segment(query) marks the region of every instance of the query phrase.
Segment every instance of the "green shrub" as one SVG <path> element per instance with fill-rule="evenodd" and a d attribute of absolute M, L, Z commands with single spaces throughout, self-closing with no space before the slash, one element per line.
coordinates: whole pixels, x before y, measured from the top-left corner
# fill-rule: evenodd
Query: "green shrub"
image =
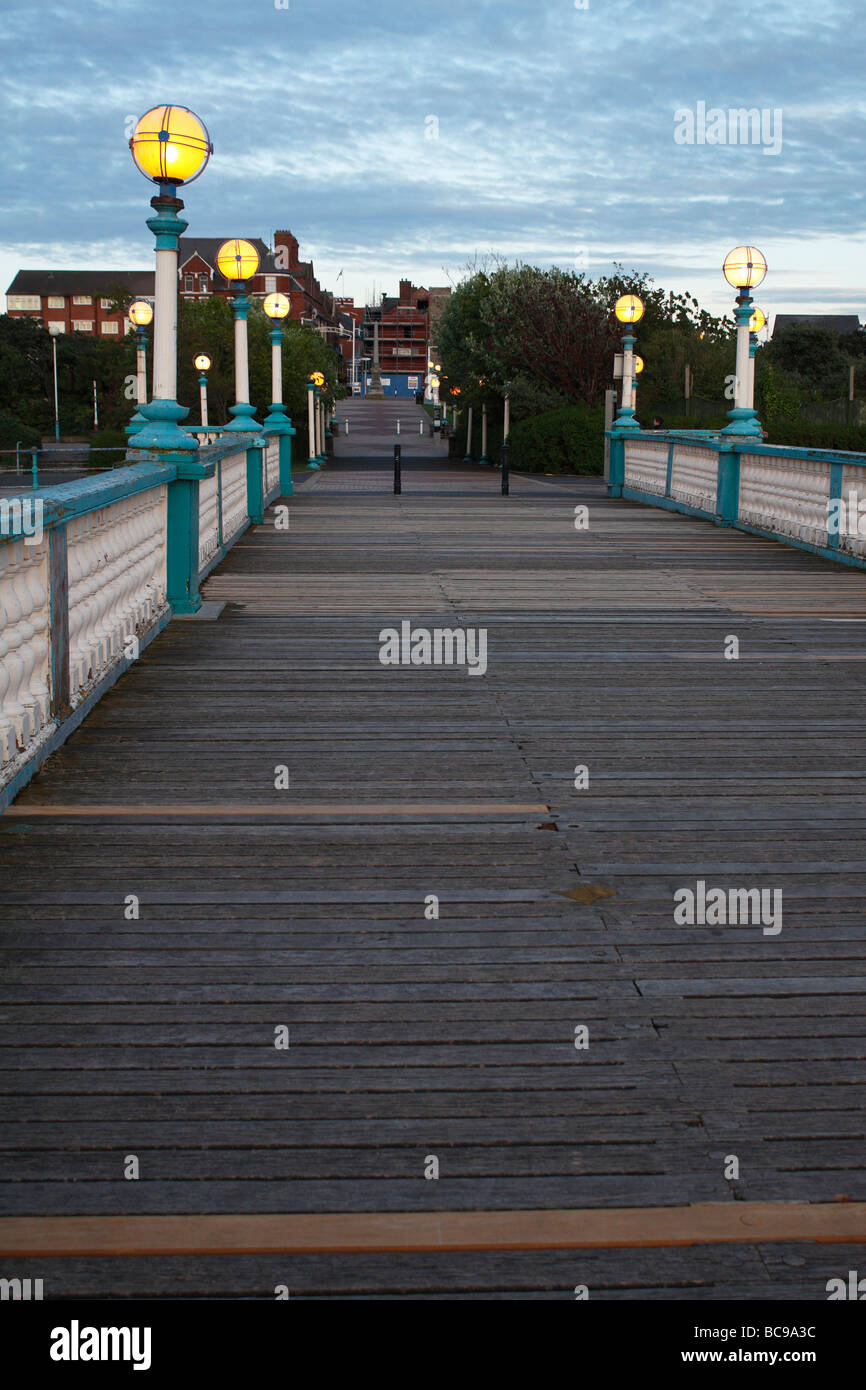
<path fill-rule="evenodd" d="M 96 470 L 114 466 L 125 461 L 127 446 L 127 436 L 123 430 L 104 430 L 93 433 L 89 441 L 90 448 L 89 465 Z M 110 448 L 111 452 L 93 452 L 97 450 L 105 450 Z"/>
<path fill-rule="evenodd" d="M 697 419 L 692 416 L 676 415 L 659 412 L 665 430 L 717 431 L 727 426 L 730 422 L 726 415 L 722 413 L 715 417 L 711 416 L 703 419 Z M 640 421 L 644 429 L 650 428 L 652 421 L 652 416 L 644 418 Z"/>
<path fill-rule="evenodd" d="M 517 471 L 602 475 L 604 467 L 604 414 L 602 409 L 594 409 L 581 404 L 553 409 L 513 424 L 510 434 L 510 465 Z"/>
<path fill-rule="evenodd" d="M 866 430 L 861 426 L 831 424 L 797 419 L 792 420 L 782 419 L 767 425 L 768 443 L 816 449 L 861 452 L 866 452 Z"/>
<path fill-rule="evenodd" d="M 9 409 L 0 407 L 0 449 L 14 449 L 17 442 L 30 447 L 39 447 L 41 440 L 39 431 L 25 424 Z M 8 467 L 8 458 L 2 462 L 4 467 Z"/>

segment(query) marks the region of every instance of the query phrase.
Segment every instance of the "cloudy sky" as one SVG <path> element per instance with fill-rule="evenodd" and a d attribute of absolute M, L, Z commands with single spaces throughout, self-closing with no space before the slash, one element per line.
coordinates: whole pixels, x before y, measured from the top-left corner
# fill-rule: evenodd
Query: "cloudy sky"
<path fill-rule="evenodd" d="M 324 286 L 365 300 L 376 290 L 394 292 L 401 275 L 425 285 L 457 283 L 471 260 L 491 254 L 606 273 L 614 261 L 647 270 L 663 286 L 690 291 L 718 313 L 731 307 L 719 267 L 728 249 L 745 242 L 762 248 L 771 266 L 758 300 L 770 311 L 866 312 L 863 141 L 866 112 L 866 22 L 862 0 L 381 0 L 81 0 L 75 4 L 3 0 L 2 130 L 5 167 L 0 215 L 1 288 L 24 267 L 149 267 L 153 240 L 144 223 L 152 190 L 131 162 L 126 140 L 134 117 L 161 101 L 188 105 L 207 123 L 214 145 L 213 161 L 185 197 L 191 234 L 271 236 L 276 227 L 294 231 Z M 732 143 L 728 112 L 745 107 L 765 114 L 749 143 Z"/>

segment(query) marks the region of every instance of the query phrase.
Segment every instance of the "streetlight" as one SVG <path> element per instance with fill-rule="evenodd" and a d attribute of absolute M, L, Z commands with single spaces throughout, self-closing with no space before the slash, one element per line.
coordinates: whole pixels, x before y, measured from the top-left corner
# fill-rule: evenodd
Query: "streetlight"
<path fill-rule="evenodd" d="M 292 425 L 283 408 L 282 391 L 282 360 L 281 356 L 282 334 L 282 321 L 289 315 L 291 307 L 290 299 L 283 293 L 275 292 L 267 295 L 263 302 L 264 313 L 272 320 L 272 328 L 269 336 L 272 347 L 272 402 L 269 413 L 264 422 L 266 428 L 282 428 Z"/>
<path fill-rule="evenodd" d="M 754 247 L 741 246 L 728 253 L 723 266 L 723 273 L 729 284 L 738 290 L 735 311 L 737 336 L 734 408 L 728 412 L 731 423 L 723 429 L 722 434 L 762 438 L 763 432 L 750 399 L 750 363 L 751 353 L 750 324 L 753 302 L 749 291 L 763 281 L 767 271 L 767 263 L 762 253 Z"/>
<path fill-rule="evenodd" d="M 319 442 L 319 421 L 318 392 L 325 379 L 321 372 L 315 371 L 309 375 L 307 386 L 308 390 L 308 431 L 309 441 L 308 446 L 309 456 L 307 465 L 309 469 L 319 469 L 320 465 Z"/>
<path fill-rule="evenodd" d="M 147 336 L 146 329 L 153 319 L 153 308 L 146 300 L 136 300 L 129 307 L 127 315 L 135 330 L 137 381 L 136 396 L 137 408 L 124 430 L 129 437 L 137 433 L 147 422 L 141 412 L 141 406 L 147 403 L 146 369 L 146 350 Z"/>
<path fill-rule="evenodd" d="M 255 275 L 259 265 L 259 254 L 251 242 L 241 239 L 230 239 L 220 246 L 216 258 L 218 271 L 233 285 L 234 293 L 230 301 L 234 315 L 235 379 L 235 404 L 230 407 L 230 414 L 235 418 L 224 427 L 230 431 L 257 432 L 261 427 L 255 417 L 255 410 L 249 402 L 249 379 L 247 317 L 251 301 L 247 292 L 247 282 Z"/>
<path fill-rule="evenodd" d="M 636 412 L 637 400 L 638 375 L 644 371 L 644 360 L 639 355 L 635 355 L 634 364 L 634 370 L 635 374 L 633 388 L 633 398 L 632 400 L 633 408 Z"/>
<path fill-rule="evenodd" d="M 211 359 L 206 353 L 200 353 L 194 359 L 194 365 L 200 374 L 198 380 L 200 391 L 201 417 L 201 428 L 208 429 L 207 381 L 206 373 L 212 365 Z"/>
<path fill-rule="evenodd" d="M 755 381 L 755 361 L 760 332 L 766 325 L 766 316 L 763 310 L 757 307 L 753 311 L 749 322 L 750 336 L 749 387 L 749 405 L 754 409 Z"/>
<path fill-rule="evenodd" d="M 178 215 L 185 205 L 177 195 L 177 186 L 194 181 L 204 171 L 213 149 L 206 127 L 194 113 L 182 106 L 161 105 L 148 110 L 137 122 L 129 142 L 134 162 L 142 174 L 157 184 L 159 191 L 151 200 L 155 215 L 146 222 L 156 239 L 155 310 L 151 403 L 138 406 L 146 425 L 135 433 L 136 448 L 154 448 L 190 452 L 198 449 L 198 440 L 178 426 L 189 412 L 177 403 L 177 283 L 178 240 L 189 224 Z"/>
<path fill-rule="evenodd" d="M 639 428 L 635 415 L 633 400 L 634 356 L 635 338 L 630 329 L 644 316 L 644 306 L 642 301 L 637 295 L 627 294 L 620 297 L 615 306 L 615 315 L 624 326 L 625 330 L 622 341 L 623 347 L 623 381 L 620 407 L 614 423 L 614 428 Z"/>

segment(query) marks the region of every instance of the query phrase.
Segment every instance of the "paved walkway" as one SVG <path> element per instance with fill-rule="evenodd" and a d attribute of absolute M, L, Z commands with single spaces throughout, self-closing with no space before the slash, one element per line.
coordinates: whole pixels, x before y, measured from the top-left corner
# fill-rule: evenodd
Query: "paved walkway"
<path fill-rule="evenodd" d="M 140 1294 L 272 1297 L 278 1283 L 301 1295 L 564 1298 L 586 1283 L 593 1298 L 826 1298 L 825 1281 L 858 1266 L 863 1246 L 810 1244 L 784 1202 L 826 1203 L 843 1234 L 862 1220 L 866 1030 L 862 575 L 760 539 L 603 496 L 601 482 L 515 478 L 511 498 L 499 497 L 497 473 L 435 459 L 411 463 L 398 499 L 372 451 L 366 463 L 340 459 L 297 489 L 288 533 L 267 522 L 246 535 L 208 580 L 205 597 L 226 603 L 219 621 L 173 621 L 0 821 L 3 972 L 0 988 L 3 1213 L 39 1217 L 93 1217 L 69 1236 L 73 1257 L 15 1260 L 15 1273 L 46 1278 L 46 1296 Z M 379 633 L 406 620 L 414 626 L 487 629 L 488 670 L 381 665 Z M 697 885 L 783 890 L 784 928 L 674 924 L 674 893 Z M 603 1226 L 593 1249 L 502 1249 L 502 1234 L 528 1229 L 512 1212 L 596 1213 Z M 363 1230 L 341 1228 L 354 1254 L 336 1252 L 318 1213 L 369 1214 Z M 415 1218 L 418 1250 L 391 1251 L 399 1220 Z M 471 1212 L 506 1214 L 471 1228 L 482 1249 L 460 1250 Z M 148 1217 L 143 1226 L 106 1227 L 104 1216 Z M 273 1254 L 286 1214 L 302 1222 Z M 154 1232 L 174 1256 L 142 1254 Z M 451 1213 L 458 1227 L 431 1226 L 424 1213 Z M 574 506 L 589 506 L 589 530 L 575 531 Z M 230 1227 L 194 1223 L 221 1213 L 238 1218 Z M 723 658 L 729 636 L 740 638 L 740 660 Z M 137 1182 L 123 1179 L 129 1154 L 141 1164 Z M 576 767 L 588 768 L 589 789 L 575 789 Z"/>

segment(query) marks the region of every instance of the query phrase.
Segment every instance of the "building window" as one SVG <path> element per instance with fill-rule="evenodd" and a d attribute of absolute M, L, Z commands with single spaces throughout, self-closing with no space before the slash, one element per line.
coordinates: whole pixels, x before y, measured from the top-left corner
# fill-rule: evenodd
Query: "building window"
<path fill-rule="evenodd" d="M 92 297 L 88 295 L 73 295 L 73 305 L 88 305 L 92 304 Z"/>
<path fill-rule="evenodd" d="M 65 296 L 49 296 L 47 300 L 47 307 L 50 309 L 65 309 Z"/>
<path fill-rule="evenodd" d="M 73 332 L 89 332 L 93 330 L 93 320 L 74 320 L 73 318 L 72 325 Z"/>
<path fill-rule="evenodd" d="M 267 275 L 265 278 L 265 293 L 277 292 L 277 277 L 274 275 Z"/>
<path fill-rule="evenodd" d="M 11 295 L 7 297 L 7 309 L 9 312 L 14 311 L 38 311 L 41 307 L 41 300 L 39 295 L 33 295 L 13 296 Z"/>
<path fill-rule="evenodd" d="M 208 278 L 207 274 L 199 274 L 199 291 L 206 294 L 208 290 Z"/>
<path fill-rule="evenodd" d="M 111 311 L 113 305 L 113 301 L 109 299 L 105 298 L 100 298 L 100 308 L 104 311 Z"/>
<path fill-rule="evenodd" d="M 192 274 L 186 274 L 184 278 L 184 292 L 192 292 L 194 289 L 194 278 Z"/>
<path fill-rule="evenodd" d="M 119 332 L 119 324 L 116 322 L 103 322 L 101 326 L 101 332 L 105 335 L 117 335 Z"/>

